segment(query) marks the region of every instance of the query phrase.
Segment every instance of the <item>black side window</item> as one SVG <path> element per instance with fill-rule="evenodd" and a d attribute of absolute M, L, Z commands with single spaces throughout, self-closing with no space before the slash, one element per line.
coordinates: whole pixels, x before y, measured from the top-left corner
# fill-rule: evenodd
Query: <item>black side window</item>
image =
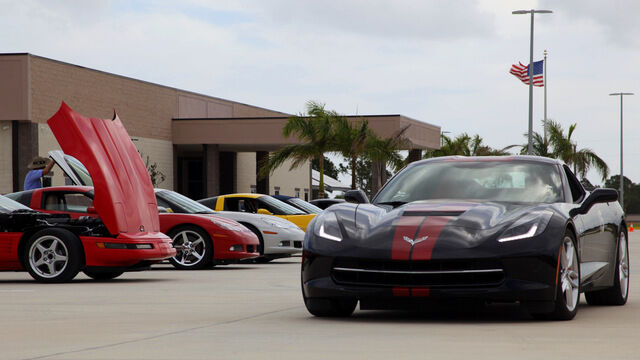
<path fill-rule="evenodd" d="M 222 210 L 229 211 L 239 211 L 238 198 L 225 198 L 224 201 L 224 209 Z"/>
<path fill-rule="evenodd" d="M 585 194 L 585 192 L 581 184 L 569 168 L 565 165 L 563 166 L 568 182 L 569 187 L 570 189 L 573 202 L 577 202 L 581 201 Z"/>
<path fill-rule="evenodd" d="M 167 209 L 167 211 L 173 212 L 175 211 L 168 202 L 161 198 L 157 196 L 156 195 L 157 205 L 166 209 Z"/>

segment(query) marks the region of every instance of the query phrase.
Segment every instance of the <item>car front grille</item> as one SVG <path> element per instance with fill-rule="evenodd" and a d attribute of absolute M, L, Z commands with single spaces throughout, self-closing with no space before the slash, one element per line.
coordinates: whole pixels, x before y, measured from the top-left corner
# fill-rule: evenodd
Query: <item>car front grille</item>
<path fill-rule="evenodd" d="M 444 260 L 410 261 L 353 259 L 339 258 L 334 261 L 331 273 L 333 279 L 337 284 L 365 286 L 402 287 L 487 287 L 499 285 L 504 279 L 504 272 L 501 265 L 495 261 L 475 260 Z"/>

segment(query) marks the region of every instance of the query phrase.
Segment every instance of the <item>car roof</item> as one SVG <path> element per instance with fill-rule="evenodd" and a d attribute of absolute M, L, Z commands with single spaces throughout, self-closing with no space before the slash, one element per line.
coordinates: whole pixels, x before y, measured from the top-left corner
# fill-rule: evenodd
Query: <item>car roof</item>
<path fill-rule="evenodd" d="M 445 156 L 426 159 L 413 162 L 409 165 L 419 165 L 434 162 L 454 162 L 458 161 L 463 162 L 485 162 L 492 161 L 513 162 L 522 161 L 543 163 L 552 164 L 557 164 L 561 165 L 565 163 L 560 160 L 540 156 L 526 155 L 489 156 L 463 156 L 455 155 L 453 156 Z"/>

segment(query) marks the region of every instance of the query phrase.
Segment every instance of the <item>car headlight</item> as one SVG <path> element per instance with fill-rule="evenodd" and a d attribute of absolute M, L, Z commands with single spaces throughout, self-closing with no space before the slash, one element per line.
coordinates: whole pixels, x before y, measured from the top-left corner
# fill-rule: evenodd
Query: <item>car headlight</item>
<path fill-rule="evenodd" d="M 232 231 L 244 231 L 243 227 L 238 226 L 234 224 L 226 223 L 214 218 L 210 218 L 211 222 L 220 227 L 227 230 Z"/>
<path fill-rule="evenodd" d="M 524 216 L 515 222 L 506 230 L 502 233 L 498 239 L 498 242 L 506 242 L 524 239 L 531 238 L 540 234 L 545 230 L 553 214 L 551 211 L 536 211 Z"/>
<path fill-rule="evenodd" d="M 319 237 L 329 240 L 340 242 L 342 240 L 342 236 L 338 220 L 335 213 L 331 212 L 322 214 L 316 221 L 314 229 L 314 234 Z"/>

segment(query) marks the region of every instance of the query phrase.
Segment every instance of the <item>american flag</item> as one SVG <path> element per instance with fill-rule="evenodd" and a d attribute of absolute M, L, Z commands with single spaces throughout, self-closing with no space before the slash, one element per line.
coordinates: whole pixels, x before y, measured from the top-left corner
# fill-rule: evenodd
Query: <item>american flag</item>
<path fill-rule="evenodd" d="M 513 64 L 510 70 L 510 73 L 515 76 L 519 79 L 525 84 L 529 85 L 529 80 L 530 78 L 528 68 L 530 66 L 521 63 L 517 64 Z M 533 86 L 544 87 L 544 59 L 533 63 Z"/>

